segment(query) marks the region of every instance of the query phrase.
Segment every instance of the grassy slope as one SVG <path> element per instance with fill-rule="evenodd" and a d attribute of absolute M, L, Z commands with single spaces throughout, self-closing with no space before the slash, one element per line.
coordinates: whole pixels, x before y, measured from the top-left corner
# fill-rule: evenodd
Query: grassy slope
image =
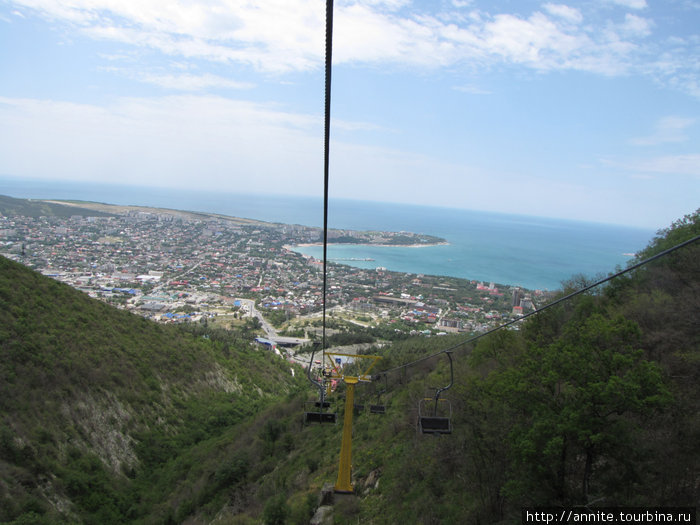
<path fill-rule="evenodd" d="M 124 311 L 117 310 L 6 259 L 0 257 L 0 521 L 11 520 L 29 512 L 55 517 L 62 515 L 97 523 L 109 518 L 144 519 L 155 512 L 148 500 L 164 501 L 186 475 L 172 472 L 172 465 L 184 457 L 197 455 L 197 445 L 209 449 L 237 424 L 298 387 L 287 363 L 242 341 L 202 337 L 175 327 L 158 325 Z M 200 459 L 200 465 L 214 459 Z"/>

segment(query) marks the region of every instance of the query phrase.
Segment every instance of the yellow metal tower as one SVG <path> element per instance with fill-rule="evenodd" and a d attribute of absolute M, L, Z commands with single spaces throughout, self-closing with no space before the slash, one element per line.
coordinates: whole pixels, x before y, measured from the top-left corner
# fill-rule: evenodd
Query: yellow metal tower
<path fill-rule="evenodd" d="M 352 459 L 352 433 L 355 385 L 361 382 L 371 382 L 370 371 L 381 357 L 369 355 L 359 355 L 336 353 L 325 353 L 331 362 L 331 379 L 342 380 L 346 386 L 345 412 L 343 423 L 343 431 L 337 480 L 334 488 L 337 493 L 353 493 L 354 491 L 351 481 Z M 371 359 L 372 362 L 363 373 L 357 376 L 350 376 L 344 375 L 342 366 L 334 359 L 343 357 L 357 359 Z"/>

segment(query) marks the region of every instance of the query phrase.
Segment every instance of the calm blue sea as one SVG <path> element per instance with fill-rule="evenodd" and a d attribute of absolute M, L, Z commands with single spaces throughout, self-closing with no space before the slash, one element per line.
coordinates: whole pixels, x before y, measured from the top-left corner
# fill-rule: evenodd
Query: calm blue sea
<path fill-rule="evenodd" d="M 646 246 L 654 235 L 652 231 L 620 226 L 445 208 L 336 199 L 329 203 L 329 227 L 345 229 L 405 231 L 435 235 L 445 238 L 450 245 L 415 248 L 357 246 L 328 246 L 328 259 L 373 259 L 373 261 L 355 261 L 343 263 L 366 268 L 384 267 L 396 271 L 451 276 L 525 287 L 531 289 L 558 289 L 563 281 L 579 273 L 591 277 L 614 271 L 617 266 L 624 267 L 631 254 Z M 319 226 L 323 224 L 322 196 L 315 198 L 292 196 L 245 195 L 186 190 L 120 186 L 94 183 L 52 182 L 0 178 L 0 194 L 21 198 L 45 198 L 85 200 L 125 205 L 139 205 L 217 213 L 274 222 Z M 303 247 L 300 252 L 322 258 L 322 247 Z"/>

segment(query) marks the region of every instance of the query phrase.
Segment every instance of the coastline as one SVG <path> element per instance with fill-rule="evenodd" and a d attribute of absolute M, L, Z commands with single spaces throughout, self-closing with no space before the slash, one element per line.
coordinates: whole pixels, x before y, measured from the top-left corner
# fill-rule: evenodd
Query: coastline
<path fill-rule="evenodd" d="M 328 246 L 361 246 L 382 247 L 413 248 L 422 248 L 440 246 L 449 246 L 450 242 L 444 241 L 445 242 L 433 243 L 425 243 L 408 245 L 406 244 L 386 244 L 364 243 L 337 243 L 327 242 Z M 317 243 L 302 243 L 291 245 L 285 245 L 285 248 L 289 249 L 297 247 L 299 248 L 310 247 L 322 247 L 323 243 L 315 242 Z"/>
<path fill-rule="evenodd" d="M 634 253 L 646 245 L 654 232 L 621 226 L 593 224 L 542 218 L 510 216 L 466 210 L 451 210 L 446 218 L 444 211 L 426 207 L 417 215 L 415 207 L 392 206 L 392 214 L 387 215 L 384 205 L 370 202 L 347 202 L 340 200 L 335 203 L 336 222 L 348 230 L 362 231 L 409 232 L 414 231 L 441 232 L 442 240 L 449 234 L 449 245 L 431 250 L 383 250 L 388 247 L 428 247 L 436 245 L 421 243 L 390 245 L 377 238 L 378 245 L 358 237 L 367 244 L 332 243 L 331 248 L 347 257 L 374 257 L 377 265 L 405 273 L 421 273 L 520 285 L 529 289 L 557 289 L 563 281 L 576 274 L 593 275 L 626 263 L 629 253 Z M 257 201 L 249 195 L 228 194 L 214 195 L 205 192 L 172 190 L 146 191 L 129 186 L 103 186 L 87 183 L 62 183 L 58 186 L 22 184 L 8 187 L 5 192 L 17 198 L 59 202 L 64 205 L 94 208 L 105 206 L 112 213 L 119 207 L 154 212 L 162 211 L 171 215 L 186 215 L 195 220 L 227 220 L 233 224 L 269 226 L 292 225 L 295 230 L 320 229 L 313 225 L 316 216 L 308 199 L 287 196 Z M 283 242 L 297 252 L 321 252 L 320 246 L 303 247 L 310 239 L 299 239 Z M 123 204 L 94 204 L 119 201 Z M 403 238 L 406 243 L 413 243 L 411 238 Z M 174 210 L 198 210 L 178 213 Z M 368 264 L 358 263 L 357 268 Z"/>
<path fill-rule="evenodd" d="M 89 201 L 50 199 L 34 199 L 38 201 L 56 204 L 82 209 L 86 209 L 110 213 L 122 214 L 135 211 L 150 213 L 165 213 L 183 217 L 193 217 L 197 218 L 206 217 L 213 219 L 219 219 L 244 224 L 276 225 L 285 224 L 216 213 L 204 212 L 138 205 L 121 205 Z M 328 242 L 328 245 L 341 246 L 366 246 L 387 247 L 418 248 L 450 245 L 446 240 L 435 243 L 404 244 L 365 243 L 361 242 L 352 242 L 338 243 Z M 285 245 L 285 248 L 300 247 L 323 246 L 323 243 L 301 243 L 290 245 Z M 396 232 L 385 231 L 389 234 L 395 234 Z"/>

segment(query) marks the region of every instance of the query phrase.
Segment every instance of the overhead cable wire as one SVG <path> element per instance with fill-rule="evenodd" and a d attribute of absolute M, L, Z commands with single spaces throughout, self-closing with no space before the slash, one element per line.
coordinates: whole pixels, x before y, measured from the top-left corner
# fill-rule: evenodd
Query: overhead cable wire
<path fill-rule="evenodd" d="M 323 231 L 323 294 L 322 341 L 323 361 L 325 364 L 325 352 L 327 344 L 326 339 L 326 316 L 327 282 L 327 256 L 328 222 L 329 172 L 330 122 L 331 98 L 332 31 L 333 27 L 333 0 L 327 0 L 326 5 L 326 36 L 325 59 L 325 97 L 324 120 L 324 208 Z"/>
<path fill-rule="evenodd" d="M 471 343 L 530 317 L 588 291 L 596 287 L 641 267 L 653 261 L 669 254 L 677 250 L 700 240 L 700 235 L 699 235 L 660 252 L 627 268 L 571 293 L 543 306 L 536 310 L 498 326 L 492 329 L 463 341 L 456 344 L 451 347 L 418 359 L 377 373 L 373 379 L 377 379 L 384 375 L 397 371 L 411 367 L 423 362 L 446 353 L 455 351 L 461 347 Z"/>
<path fill-rule="evenodd" d="M 322 358 L 321 363 L 325 363 L 325 351 L 327 346 L 326 335 L 326 308 L 327 286 L 327 256 L 328 222 L 329 154 L 330 134 L 331 77 L 332 51 L 333 5 L 333 0 L 326 0 L 326 23 L 325 32 L 326 36 L 325 49 L 325 92 L 324 115 L 324 189 L 323 212 L 323 276 L 322 299 Z M 313 349 L 307 371 L 307 378 L 319 388 L 322 405 L 324 396 L 324 386 L 322 382 L 314 380 L 311 376 L 311 370 L 313 366 L 315 350 Z"/>

